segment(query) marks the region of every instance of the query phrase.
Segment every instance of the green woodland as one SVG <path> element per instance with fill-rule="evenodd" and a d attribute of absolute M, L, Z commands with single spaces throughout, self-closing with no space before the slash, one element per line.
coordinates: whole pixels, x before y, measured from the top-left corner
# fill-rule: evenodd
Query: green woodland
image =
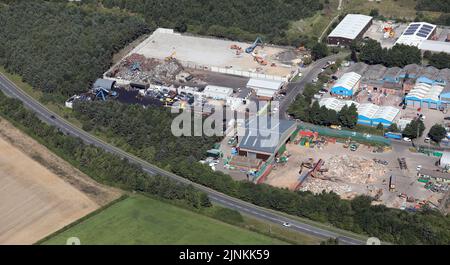
<path fill-rule="evenodd" d="M 84 144 L 81 139 L 66 135 L 62 133 L 54 127 L 50 126 L 38 119 L 34 113 L 24 108 L 22 102 L 16 99 L 8 98 L 0 91 L 0 115 L 4 117 L 46 146 L 51 150 L 94 179 L 99 182 L 126 190 L 133 191 L 138 191 L 166 199 L 175 200 L 185 204 L 196 208 L 209 206 L 210 203 L 207 195 L 194 189 L 192 186 L 187 186 L 160 176 L 152 176 L 146 173 L 138 166 L 94 146 Z"/>
<path fill-rule="evenodd" d="M 416 10 L 421 11 L 433 11 L 446 13 L 450 13 L 450 1 L 446 0 L 418 0 L 417 3 Z"/>
<path fill-rule="evenodd" d="M 0 62 L 9 72 L 21 75 L 25 81 L 44 93 L 55 101 L 61 101 L 78 92 L 85 92 L 93 81 L 105 71 L 110 65 L 113 54 L 130 42 L 148 30 L 144 21 L 136 16 L 130 16 L 118 10 L 113 11 L 96 9 L 65 4 L 50 3 L 42 1 L 28 1 L 18 0 L 4 6 L 0 3 L 0 32 Z"/>
<path fill-rule="evenodd" d="M 415 213 L 392 209 L 382 206 L 371 206 L 371 198 L 362 196 L 350 201 L 341 199 L 334 193 L 313 194 L 309 192 L 294 192 L 265 185 L 234 181 L 231 177 L 219 172 L 213 172 L 208 166 L 196 163 L 218 138 L 192 137 L 173 138 L 170 128 L 173 116 L 164 109 L 122 105 L 116 102 L 94 102 L 90 104 L 75 105 L 74 114 L 81 122 L 85 130 L 97 133 L 116 145 L 148 161 L 193 181 L 260 206 L 321 222 L 358 233 L 374 236 L 386 241 L 404 244 L 450 244 L 450 218 L 430 209 Z M 77 92 L 86 90 L 95 79 L 109 67 L 113 53 L 149 29 L 139 16 L 96 6 L 37 1 L 4 1 L 10 5 L 0 5 L 0 38 L 0 63 L 10 72 L 19 74 L 36 89 L 43 91 L 57 100 Z M 17 100 L 7 98 L 0 92 L 0 114 L 31 135 L 59 155 L 99 182 L 130 190 L 134 190 L 181 202 L 195 208 L 210 206 L 207 196 L 189 186 L 181 185 L 163 177 L 147 175 L 137 166 L 93 146 L 83 144 L 81 140 L 61 133 L 55 128 L 43 123 Z M 285 25 L 284 18 L 298 19 L 321 7 L 314 0 L 242 1 L 214 1 L 201 5 L 202 1 L 106 1 L 102 3 L 109 7 L 118 5 L 142 14 L 150 25 L 170 26 L 174 23 L 201 25 L 206 25 L 207 30 L 219 26 L 271 35 L 276 38 Z M 267 20 L 269 28 L 262 27 L 258 21 Z"/>
<path fill-rule="evenodd" d="M 267 1 L 253 0 L 210 0 L 208 1 L 200 0 L 101 0 L 102 4 L 107 7 L 118 7 L 142 14 L 149 24 L 163 27 L 176 28 L 183 28 L 183 25 L 187 25 L 187 30 L 196 33 L 221 37 L 226 37 L 231 39 L 248 40 L 253 41 L 258 34 L 262 35 L 265 41 L 280 44 L 299 44 L 300 39 L 294 40 L 298 43 L 286 43 L 286 31 L 288 30 L 290 22 L 312 16 L 318 11 L 323 9 L 323 1 L 313 0 L 271 0 Z"/>

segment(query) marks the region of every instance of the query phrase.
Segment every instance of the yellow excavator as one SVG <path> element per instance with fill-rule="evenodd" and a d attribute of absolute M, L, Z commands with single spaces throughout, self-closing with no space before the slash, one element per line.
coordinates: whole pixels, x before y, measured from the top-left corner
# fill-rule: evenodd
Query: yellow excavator
<path fill-rule="evenodd" d="M 167 62 L 175 59 L 176 52 L 174 52 L 176 51 L 172 52 L 172 54 L 165 58 L 165 62 L 166 60 Z"/>

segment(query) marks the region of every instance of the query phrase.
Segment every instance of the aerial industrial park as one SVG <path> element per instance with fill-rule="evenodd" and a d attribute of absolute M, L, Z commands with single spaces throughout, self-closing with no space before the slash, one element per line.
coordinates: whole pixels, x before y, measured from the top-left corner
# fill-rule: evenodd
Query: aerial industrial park
<path fill-rule="evenodd" d="M 210 165 L 213 170 L 221 171 L 239 180 L 249 180 L 259 184 L 264 183 L 277 187 L 319 193 L 323 190 L 335 192 L 344 198 L 351 199 L 358 195 L 368 195 L 376 198 L 374 204 L 382 204 L 404 210 L 414 211 L 426 205 L 436 208 L 445 208 L 450 179 L 449 164 L 439 158 L 450 156 L 449 138 L 442 139 L 441 146 L 432 148 L 422 137 L 413 146 L 409 139 L 396 132 L 389 132 L 390 125 L 395 124 L 402 130 L 420 115 L 428 129 L 436 123 L 445 124 L 444 120 L 450 96 L 450 69 L 438 69 L 431 66 L 407 65 L 403 68 L 352 62 L 342 62 L 333 76 L 314 97 L 321 106 L 339 112 L 345 106 L 356 106 L 358 114 L 357 124 L 372 127 L 383 126 L 385 134 L 380 136 L 355 132 L 346 135 L 339 126 L 328 130 L 296 122 L 291 118 L 270 126 L 277 135 L 278 142 L 269 148 L 262 146 L 262 140 L 254 136 L 249 130 L 245 136 L 238 137 L 225 127 L 228 134 L 223 141 L 206 153 L 201 163 Z M 261 101 L 259 112 L 250 114 L 256 117 L 260 111 L 266 109 L 273 115 L 278 115 L 278 108 L 270 110 L 270 102 L 286 96 L 291 80 L 301 77 L 307 67 L 302 62 L 311 55 L 303 50 L 265 44 L 259 38 L 253 43 L 242 43 L 204 37 L 182 35 L 170 29 L 159 28 L 104 74 L 93 86 L 93 90 L 110 91 L 107 96 L 125 102 L 159 107 L 184 108 L 194 103 L 216 107 L 228 107 L 235 111 L 245 112 L 247 102 Z M 374 26 L 381 27 L 379 22 L 368 16 L 348 14 L 328 37 L 328 43 L 335 45 L 347 44 L 358 38 L 362 39 Z M 378 36 L 381 41 L 397 37 L 397 43 L 408 42 L 408 38 L 414 38 L 410 45 L 420 46 L 427 39 L 447 48 L 447 43 L 436 40 L 436 26 L 418 23 L 403 27 L 405 32 L 395 32 L 390 23 L 381 30 L 389 33 Z M 409 35 L 416 29 L 428 32 L 413 36 Z M 322 69 L 326 69 L 337 62 L 328 61 Z M 101 101 L 106 97 L 101 93 Z M 405 161 L 404 167 L 399 161 Z M 70 107 L 70 101 L 65 104 Z"/>
<path fill-rule="evenodd" d="M 236 244 L 369 244 L 373 238 L 384 244 L 405 244 L 423 220 L 442 217 L 442 228 L 429 228 L 438 239 L 416 234 L 411 244 L 448 244 L 446 228 L 450 204 L 450 63 L 450 26 L 440 25 L 440 20 L 403 19 L 381 15 L 373 8 L 370 13 L 344 12 L 346 2 L 333 0 L 333 12 L 320 37 L 307 38 L 292 42 L 284 34 L 234 28 L 222 34 L 218 25 L 207 28 L 182 20 L 170 24 L 163 20 L 150 24 L 141 16 L 121 12 L 111 27 L 120 26 L 124 30 L 95 47 L 95 61 L 83 64 L 87 59 L 74 59 L 78 51 L 67 52 L 65 62 L 78 66 L 87 78 L 71 84 L 71 88 L 57 94 L 58 85 L 27 75 L 38 68 L 9 63 L 21 54 L 11 52 L 0 69 L 0 144 L 5 152 L 0 152 L 0 197 L 5 203 L 0 209 L 0 244 L 68 244 L 86 241 L 90 244 Z M 174 134 L 174 122 L 184 114 L 194 118 L 191 125 L 203 124 L 203 135 Z M 416 217 L 420 213 L 420 219 L 397 237 L 388 233 L 399 219 L 403 225 Z M 61 87 L 68 86 L 65 78 L 74 73 L 63 65 L 54 75 Z M 386 223 L 373 230 L 367 224 L 371 218 L 381 221 L 380 212 L 386 212 Z M 92 8 L 122 9 L 113 5 L 85 4 Z M 205 124 L 213 120 L 214 135 L 206 135 Z M 82 25 L 92 26 L 104 19 L 93 18 Z M 84 3 L 71 3 L 67 6 L 79 9 Z M 137 30 L 124 37 L 128 27 Z M 107 62 L 100 61 L 102 51 Z"/>

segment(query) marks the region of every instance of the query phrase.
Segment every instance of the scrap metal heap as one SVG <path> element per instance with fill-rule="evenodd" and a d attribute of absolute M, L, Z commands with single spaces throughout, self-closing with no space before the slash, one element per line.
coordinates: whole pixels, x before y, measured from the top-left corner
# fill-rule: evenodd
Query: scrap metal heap
<path fill-rule="evenodd" d="M 162 60 L 151 58 L 146 58 L 145 56 L 138 54 L 132 54 L 124 59 L 117 65 L 107 73 L 107 76 L 131 81 L 131 82 L 169 85 L 176 81 L 177 75 L 184 71 L 183 66 L 173 57 L 167 60 Z"/>

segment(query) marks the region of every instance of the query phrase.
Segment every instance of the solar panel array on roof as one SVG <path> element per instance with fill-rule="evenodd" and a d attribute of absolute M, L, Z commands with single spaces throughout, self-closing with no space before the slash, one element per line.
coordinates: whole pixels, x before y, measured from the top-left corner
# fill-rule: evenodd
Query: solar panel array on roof
<path fill-rule="evenodd" d="M 417 22 L 409 25 L 402 35 L 399 38 L 396 43 L 397 44 L 402 44 L 414 46 L 418 47 L 421 43 L 423 41 L 428 39 L 432 33 L 436 26 L 425 22 Z"/>

